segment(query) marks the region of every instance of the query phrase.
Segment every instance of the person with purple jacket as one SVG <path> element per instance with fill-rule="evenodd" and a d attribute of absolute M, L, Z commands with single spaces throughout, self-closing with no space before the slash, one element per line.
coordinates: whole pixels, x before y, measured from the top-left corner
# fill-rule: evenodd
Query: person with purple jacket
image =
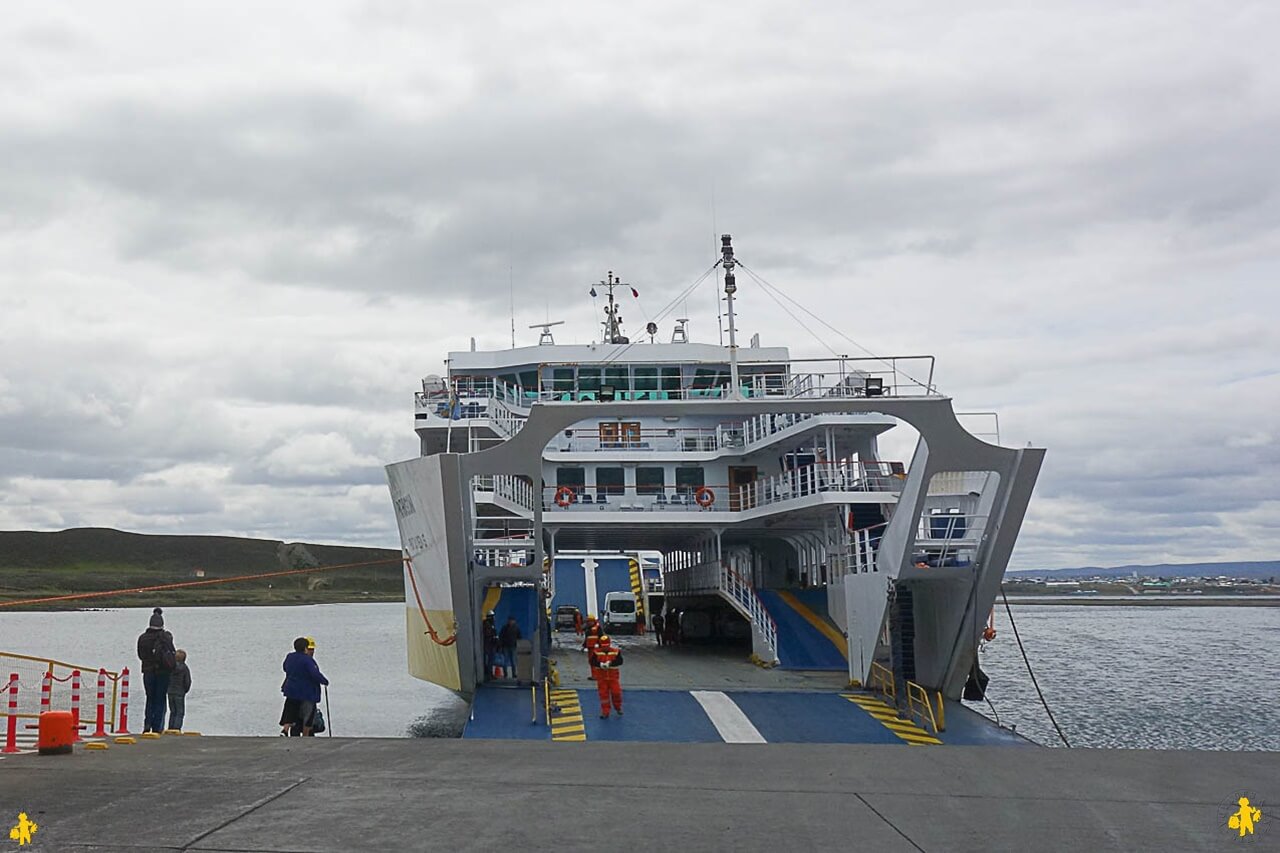
<path fill-rule="evenodd" d="M 328 685 L 329 681 L 320 671 L 312 655 L 307 653 L 315 648 L 314 640 L 306 637 L 300 637 L 294 640 L 294 651 L 287 655 L 283 663 L 285 677 L 281 690 L 285 697 L 284 707 L 280 723 L 282 736 L 310 736 L 321 695 L 321 685 Z"/>

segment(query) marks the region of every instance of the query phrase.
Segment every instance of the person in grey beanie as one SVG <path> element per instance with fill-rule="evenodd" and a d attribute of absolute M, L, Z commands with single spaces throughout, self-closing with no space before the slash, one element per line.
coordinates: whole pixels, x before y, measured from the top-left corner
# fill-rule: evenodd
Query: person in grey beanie
<path fill-rule="evenodd" d="M 172 634 L 165 630 L 162 609 L 158 607 L 153 610 L 148 627 L 138 638 L 137 651 L 140 662 L 146 699 L 143 732 L 164 732 L 167 697 L 170 676 L 176 665 L 176 654 Z"/>

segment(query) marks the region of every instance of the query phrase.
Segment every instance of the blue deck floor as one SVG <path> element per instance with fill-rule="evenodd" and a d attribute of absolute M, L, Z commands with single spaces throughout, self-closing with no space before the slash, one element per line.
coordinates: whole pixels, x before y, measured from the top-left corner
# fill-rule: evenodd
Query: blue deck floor
<path fill-rule="evenodd" d="M 728 691 L 724 692 L 768 743 L 906 744 L 874 716 L 838 692 Z M 624 691 L 624 716 L 600 720 L 598 696 L 594 690 L 577 690 L 587 741 L 722 742 L 720 732 L 690 692 L 636 689 Z M 550 732 L 540 712 L 538 724 L 530 724 L 530 694 L 528 689 L 485 687 L 477 692 L 473 708 L 474 718 L 466 725 L 465 738 L 550 740 Z M 937 736 L 944 744 L 1029 746 L 1030 742 L 995 725 L 977 713 L 955 703 L 947 703 L 946 730 Z"/>
<path fill-rule="evenodd" d="M 777 629 L 778 641 L 778 652 L 781 666 L 788 669 L 845 670 L 848 665 L 847 660 L 835 644 L 781 597 L 776 590 L 758 588 L 757 592 L 766 609 L 773 618 Z M 825 620 L 824 609 L 812 611 L 817 618 Z M 806 607 L 811 603 L 801 596 L 796 597 Z"/>

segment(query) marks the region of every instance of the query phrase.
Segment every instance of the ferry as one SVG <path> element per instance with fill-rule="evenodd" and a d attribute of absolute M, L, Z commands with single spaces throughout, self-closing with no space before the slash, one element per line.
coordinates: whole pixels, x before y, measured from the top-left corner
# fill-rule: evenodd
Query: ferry
<path fill-rule="evenodd" d="M 637 335 L 626 334 L 622 304 L 639 293 L 611 272 L 589 290 L 603 301 L 598 339 L 588 344 L 556 343 L 556 322 L 541 323 L 538 344 L 499 350 L 449 352 L 444 373 L 425 377 L 413 403 L 420 455 L 385 468 L 404 555 L 407 653 L 411 675 L 451 689 L 472 704 L 465 737 L 533 739 L 889 743 L 1025 743 L 959 703 L 987 689 L 977 656 L 1043 460 L 1043 448 L 1003 448 L 995 435 L 972 431 L 935 382 L 932 355 L 794 358 L 787 347 L 737 342 L 738 275 L 745 272 L 766 296 L 779 291 L 736 257 L 731 236 L 724 235 L 714 264 Z M 632 632 L 610 631 L 622 651 L 626 716 L 602 719 L 578 635 L 557 611 L 599 616 L 611 592 L 636 609 Z M 716 287 L 725 339 L 712 344 L 689 339 L 689 317 L 658 325 L 705 281 Z M 521 634 L 514 668 L 496 669 L 484 641 L 486 617 L 500 628 L 513 618 Z M 672 644 L 653 634 L 654 615 L 676 625 Z M 886 458 L 881 446 L 911 448 L 910 458 Z"/>

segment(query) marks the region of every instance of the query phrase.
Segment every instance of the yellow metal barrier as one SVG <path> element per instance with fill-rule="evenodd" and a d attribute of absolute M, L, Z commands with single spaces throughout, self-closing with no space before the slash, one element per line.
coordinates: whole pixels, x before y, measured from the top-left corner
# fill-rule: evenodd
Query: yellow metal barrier
<path fill-rule="evenodd" d="M 873 662 L 871 666 L 868 686 L 872 689 L 880 692 L 896 706 L 897 705 L 895 681 L 892 671 L 878 663 Z"/>
<path fill-rule="evenodd" d="M 41 683 L 47 674 L 51 679 L 51 706 L 57 708 L 69 705 L 70 682 L 74 671 L 81 672 L 81 721 L 92 721 L 95 712 L 99 667 L 72 663 L 50 658 L 0 651 L 0 677 L 6 685 L 8 673 L 17 671 L 19 678 L 19 713 L 13 715 L 19 718 L 38 719 L 41 700 Z M 105 721 L 113 730 L 116 724 L 120 674 L 113 670 L 105 670 L 110 686 L 110 697 L 104 701 Z M 68 695 L 64 699 L 55 695 L 63 692 L 62 684 L 67 684 Z M 9 716 L 0 705 L 0 717 Z"/>
<path fill-rule="evenodd" d="M 941 731 L 935 714 L 932 700 L 927 690 L 920 685 L 912 681 L 906 681 L 906 690 L 908 711 L 911 717 L 918 718 L 922 727 L 927 723 L 935 734 Z"/>

